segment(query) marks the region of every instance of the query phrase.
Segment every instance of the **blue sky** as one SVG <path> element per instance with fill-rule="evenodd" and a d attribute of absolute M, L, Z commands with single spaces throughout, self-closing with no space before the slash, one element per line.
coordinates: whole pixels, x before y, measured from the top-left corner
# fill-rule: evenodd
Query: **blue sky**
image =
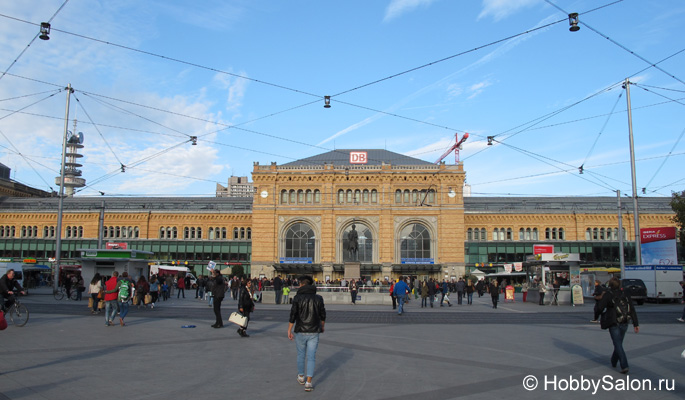
<path fill-rule="evenodd" d="M 31 0 L 0 3 L 0 70 L 7 73 L 0 80 L 0 162 L 12 168 L 12 179 L 45 190 L 58 189 L 54 182 L 59 170 L 67 85 L 74 87 L 69 114 L 85 137 L 83 176 L 89 185 L 76 195 L 214 196 L 216 183 L 225 184 L 229 176 L 250 176 L 254 162 L 282 164 L 335 149 L 385 149 L 433 162 L 465 132 L 470 134 L 460 153 L 473 196 L 615 196 L 615 190 L 631 194 L 626 92 L 620 83 L 629 77 L 638 189 L 650 196 L 666 196 L 685 189 L 685 35 L 685 3 L 679 0 L 639 1 L 496 0 L 462 1 L 436 0 L 387 0 L 334 2 L 205 0 L 200 2 L 159 0 L 139 1 Z M 39 23 L 51 20 L 50 41 L 35 39 Z M 578 11 L 581 30 L 570 33 L 567 13 Z M 330 109 L 322 107 L 325 95 L 332 96 Z M 189 143 L 189 136 L 198 136 L 196 147 Z M 453 153 L 444 160 L 454 164 Z"/>

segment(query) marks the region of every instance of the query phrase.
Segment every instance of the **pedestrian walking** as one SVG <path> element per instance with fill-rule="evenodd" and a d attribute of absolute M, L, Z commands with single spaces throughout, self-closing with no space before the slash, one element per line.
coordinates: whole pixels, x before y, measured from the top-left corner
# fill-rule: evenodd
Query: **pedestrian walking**
<path fill-rule="evenodd" d="M 529 284 L 525 281 L 524 281 L 521 286 L 521 291 L 523 298 L 523 302 L 525 303 L 527 299 L 528 285 Z"/>
<path fill-rule="evenodd" d="M 146 295 L 148 295 L 150 288 L 149 284 L 145 278 L 145 276 L 141 275 L 138 280 L 135 286 L 136 290 L 136 295 L 135 293 L 136 300 L 135 304 L 139 309 L 142 304 L 145 308 L 147 304 L 145 300 Z"/>
<path fill-rule="evenodd" d="M 153 276 L 150 280 L 149 284 L 149 288 L 151 297 L 151 308 L 154 308 L 157 301 L 158 301 L 159 297 L 159 289 L 160 285 L 158 280 L 156 276 Z"/>
<path fill-rule="evenodd" d="M 462 299 L 463 299 L 466 286 L 465 282 L 463 278 L 460 278 L 456 284 L 456 289 L 458 297 L 458 304 L 462 306 Z"/>
<path fill-rule="evenodd" d="M 280 274 L 273 279 L 273 287 L 275 294 L 275 300 L 276 304 L 281 304 L 282 296 L 283 282 L 280 276 Z"/>
<path fill-rule="evenodd" d="M 243 314 L 246 318 L 246 326 L 238 328 L 238 334 L 242 337 L 249 337 L 246 331 L 250 318 L 250 314 L 254 311 L 255 307 L 252 291 L 253 284 L 251 280 L 247 280 L 244 286 L 241 288 L 238 301 L 239 301 L 238 307 L 241 314 Z"/>
<path fill-rule="evenodd" d="M 184 299 L 185 299 L 185 290 L 186 286 L 185 283 L 185 279 L 182 277 L 178 277 L 177 282 L 177 299 L 180 298 L 181 294 Z"/>
<path fill-rule="evenodd" d="M 218 269 L 212 269 L 212 281 L 211 290 L 213 301 L 213 309 L 215 316 L 215 324 L 211 325 L 211 327 L 216 328 L 223 328 L 223 322 L 221 314 L 221 304 L 224 298 L 226 290 L 225 281 L 223 277 Z"/>
<path fill-rule="evenodd" d="M 394 311 L 397 307 L 397 300 L 394 293 L 394 287 L 395 283 L 391 281 L 389 289 L 389 293 L 391 297 L 392 303 L 392 307 Z"/>
<path fill-rule="evenodd" d="M 539 305 L 544 305 L 544 298 L 547 291 L 545 284 L 540 281 L 539 286 L 538 284 L 539 290 Z"/>
<path fill-rule="evenodd" d="M 398 282 L 394 286 L 394 294 L 397 299 L 398 315 L 402 315 L 405 302 L 409 288 L 407 284 L 404 280 L 402 276 L 400 276 Z"/>
<path fill-rule="evenodd" d="M 468 305 L 472 305 L 473 295 L 475 288 L 470 278 L 467 282 L 466 288 L 467 302 Z"/>
<path fill-rule="evenodd" d="M 432 278 L 428 281 L 427 285 L 428 287 L 428 296 L 430 304 L 430 307 L 433 308 L 433 304 L 435 299 L 436 289 L 436 284 Z"/>
<path fill-rule="evenodd" d="M 449 290 L 449 284 L 446 279 L 444 279 L 442 285 L 442 293 L 440 303 L 440 307 L 444 307 L 443 303 L 445 300 L 450 308 L 452 304 L 449 300 L 449 294 L 448 296 Z M 463 290 L 461 293 L 463 294 Z M 461 300 L 461 298 L 458 299 Z"/>
<path fill-rule="evenodd" d="M 427 301 L 428 303 L 428 286 L 426 281 L 421 282 L 421 308 L 427 307 L 428 306 Z"/>
<path fill-rule="evenodd" d="M 297 352 L 297 367 L 298 371 L 297 382 L 305 387 L 305 391 L 313 391 L 312 379 L 315 369 L 316 353 L 319 341 L 319 335 L 324 332 L 326 313 L 323 298 L 316 294 L 316 288 L 313 284 L 313 278 L 309 276 L 303 276 L 299 279 L 300 286 L 292 302 L 288 328 L 288 339 L 295 340 Z"/>
<path fill-rule="evenodd" d="M 601 323 L 601 328 L 609 330 L 613 345 L 613 352 L 611 358 L 611 364 L 614 368 L 620 363 L 621 369 L 620 373 L 627 374 L 629 371 L 629 367 L 627 357 L 623 347 L 623 341 L 628 328 L 628 323 L 632 322 L 635 334 L 639 332 L 639 325 L 636 311 L 631 299 L 621 288 L 621 283 L 618 278 L 612 277 L 608 284 L 608 290 L 605 291 L 600 301 L 600 308 L 602 312 Z"/>
<path fill-rule="evenodd" d="M 282 290 L 283 298 L 283 303 L 285 304 L 289 304 L 289 295 L 291 290 L 289 286 L 287 285 L 285 285 Z"/>
<path fill-rule="evenodd" d="M 593 291 L 592 295 L 595 300 L 594 310 L 594 314 L 593 319 L 590 321 L 594 323 L 599 323 L 599 318 L 601 313 L 601 309 L 599 308 L 599 304 L 603 294 L 604 288 L 599 280 L 595 280 L 594 293 Z"/>
<path fill-rule="evenodd" d="M 98 305 L 99 301 L 98 295 L 102 289 L 102 281 L 101 283 L 102 278 L 100 274 L 96 273 L 90 283 L 89 288 L 89 293 L 91 297 L 92 301 L 92 309 L 91 314 L 95 314 L 99 313 Z"/>
<path fill-rule="evenodd" d="M 118 310 L 118 278 L 119 274 L 117 270 L 113 271 L 110 279 L 106 281 L 105 288 L 105 314 L 106 326 L 111 326 L 116 315 Z"/>
<path fill-rule="evenodd" d="M 493 306 L 491 308 L 496 309 L 498 304 L 499 296 L 499 291 L 498 282 L 495 278 L 489 285 L 489 290 L 491 297 Z"/>
<path fill-rule="evenodd" d="M 133 290 L 133 284 L 128 276 L 128 272 L 124 271 L 122 274 L 122 278 L 118 281 L 117 287 L 118 293 L 117 297 L 117 301 L 119 309 L 119 317 L 121 326 L 125 326 L 124 320 L 129 310 L 129 301 L 131 297 Z"/>

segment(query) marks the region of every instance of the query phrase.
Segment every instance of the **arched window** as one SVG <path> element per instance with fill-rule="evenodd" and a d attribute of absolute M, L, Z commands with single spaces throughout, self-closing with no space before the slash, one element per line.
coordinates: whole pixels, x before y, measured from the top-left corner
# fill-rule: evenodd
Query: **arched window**
<path fill-rule="evenodd" d="M 589 240 L 588 241 L 592 239 L 592 232 L 591 228 L 587 228 L 585 232 L 585 240 Z"/>
<path fill-rule="evenodd" d="M 314 203 L 320 203 L 320 195 L 321 195 L 319 190 L 317 188 L 314 192 Z"/>
<path fill-rule="evenodd" d="M 598 234 L 598 228 L 593 228 L 593 235 L 592 239 L 594 240 L 598 240 L 599 235 Z"/>
<path fill-rule="evenodd" d="M 371 194 L 371 203 L 377 203 L 377 191 L 376 189 L 372 189 Z"/>
<path fill-rule="evenodd" d="M 481 228 L 481 235 L 480 240 L 482 241 L 486 241 L 487 239 L 487 230 L 485 228 Z"/>
<path fill-rule="evenodd" d="M 239 239 L 239 230 L 236 226 L 236 228 L 234 228 L 233 233 L 233 239 L 235 240 Z"/>
<path fill-rule="evenodd" d="M 509 241 L 513 240 L 513 232 L 511 228 L 507 228 L 506 235 L 506 240 Z"/>
<path fill-rule="evenodd" d="M 412 204 L 417 204 L 419 201 L 419 194 L 418 190 L 414 189 L 412 192 L 412 198 L 411 200 Z"/>
<path fill-rule="evenodd" d="M 468 228 L 467 231 L 467 241 L 472 241 L 473 239 L 473 232 L 472 228 Z"/>
<path fill-rule="evenodd" d="M 599 240 L 605 240 L 606 238 L 605 234 L 605 230 L 604 228 L 600 228 L 599 233 Z"/>
<path fill-rule="evenodd" d="M 245 229 L 246 228 L 242 227 L 240 229 L 240 239 L 245 239 Z"/>
<path fill-rule="evenodd" d="M 434 204 L 435 202 L 435 190 L 431 189 L 429 190 L 428 191 L 428 203 Z"/>
<path fill-rule="evenodd" d="M 345 194 L 344 190 L 340 189 L 338 192 L 338 202 L 339 204 L 343 204 L 345 201 Z"/>
<path fill-rule="evenodd" d="M 296 192 L 293 188 L 293 190 L 290 190 L 289 195 L 290 195 L 289 202 L 291 204 L 296 204 Z"/>
<path fill-rule="evenodd" d="M 395 195 L 395 203 L 399 203 L 398 204 L 402 202 L 402 191 L 400 190 L 396 190 Z"/>
<path fill-rule="evenodd" d="M 410 192 L 408 189 L 404 191 L 404 197 L 403 202 L 408 204 L 409 202 L 410 204 Z"/>
<path fill-rule="evenodd" d="M 173 227 L 172 230 L 173 235 L 173 239 L 177 239 L 178 237 L 178 232 L 176 227 Z"/>
<path fill-rule="evenodd" d="M 287 204 L 288 202 L 288 193 L 286 190 L 282 190 L 281 193 L 281 204 Z"/>
<path fill-rule="evenodd" d="M 215 237 L 214 232 L 215 234 L 214 228 L 210 227 L 208 231 L 208 239 L 211 240 L 215 239 Z"/>
<path fill-rule="evenodd" d="M 190 231 L 188 227 L 184 227 L 184 239 L 189 239 L 190 237 Z"/>
<path fill-rule="evenodd" d="M 342 240 L 342 246 L 343 262 L 353 261 L 366 262 L 373 262 L 373 238 L 371 230 L 363 224 L 359 223 L 355 223 L 349 226 L 344 230 Z M 357 233 L 357 251 L 356 260 L 354 257 L 348 250 L 349 246 L 349 235 L 352 229 L 352 225 L 354 225 Z"/>
<path fill-rule="evenodd" d="M 78 228 L 78 236 L 79 238 L 83 237 L 83 228 L 84 227 L 80 226 Z"/>
<path fill-rule="evenodd" d="M 497 241 L 499 236 L 499 230 L 498 228 L 494 228 L 492 238 L 493 241 Z"/>
<path fill-rule="evenodd" d="M 202 227 L 198 227 L 197 230 L 197 234 L 196 238 L 198 239 L 202 239 Z"/>
<path fill-rule="evenodd" d="M 364 189 L 362 195 L 362 202 L 365 203 L 369 203 L 369 193 L 368 189 Z"/>
<path fill-rule="evenodd" d="M 304 195 L 304 191 L 300 189 L 297 193 L 298 194 L 298 198 L 297 202 L 300 204 L 303 204 L 305 201 Z"/>
<path fill-rule="evenodd" d="M 312 196 L 312 192 L 309 188 L 307 191 L 306 189 L 306 203 L 307 203 L 311 204 L 313 200 Z"/>
<path fill-rule="evenodd" d="M 558 231 L 558 240 L 565 240 L 565 233 L 564 228 L 559 228 Z"/>
<path fill-rule="evenodd" d="M 164 227 L 160 227 L 159 232 L 159 238 L 162 239 L 166 238 L 166 231 Z"/>
<path fill-rule="evenodd" d="M 222 229 L 221 227 L 221 239 L 227 239 L 227 230 L 224 226 Z"/>
<path fill-rule="evenodd" d="M 431 240 L 429 231 L 424 225 L 417 223 L 412 223 L 403 228 L 400 234 L 400 255 L 401 261 L 412 263 L 422 262 L 423 261 L 431 258 Z"/>
<path fill-rule="evenodd" d="M 288 228 L 285 235 L 285 257 L 290 258 L 299 258 L 308 259 L 312 261 L 316 261 L 316 256 L 315 252 L 316 246 L 316 238 L 312 229 L 305 223 L 296 223 Z"/>
<path fill-rule="evenodd" d="M 251 228 L 247 227 L 249 228 L 246 229 L 247 239 L 251 239 Z"/>
<path fill-rule="evenodd" d="M 354 200 L 355 204 L 359 204 L 361 201 L 361 191 L 358 189 L 354 191 Z"/>
<path fill-rule="evenodd" d="M 353 191 L 350 189 L 348 189 L 347 192 L 347 203 L 353 203 Z"/>

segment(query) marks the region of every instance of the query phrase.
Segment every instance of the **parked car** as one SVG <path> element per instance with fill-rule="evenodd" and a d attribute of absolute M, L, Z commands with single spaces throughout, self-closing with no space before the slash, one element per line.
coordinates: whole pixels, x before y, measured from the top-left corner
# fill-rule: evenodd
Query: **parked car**
<path fill-rule="evenodd" d="M 622 287 L 624 291 L 628 296 L 639 305 L 643 305 L 647 297 L 647 289 L 645 283 L 640 279 L 622 279 Z"/>

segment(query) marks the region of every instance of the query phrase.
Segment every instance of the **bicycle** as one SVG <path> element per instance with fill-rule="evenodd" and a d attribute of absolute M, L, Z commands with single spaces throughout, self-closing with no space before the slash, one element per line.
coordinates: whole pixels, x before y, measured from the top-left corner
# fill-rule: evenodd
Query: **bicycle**
<path fill-rule="evenodd" d="M 7 309 L 6 314 L 9 315 L 9 319 L 15 326 L 20 327 L 25 326 L 28 321 L 29 317 L 29 311 L 27 307 L 21 303 L 19 299 L 19 295 L 16 295 L 13 304 Z"/>
<path fill-rule="evenodd" d="M 59 286 L 58 288 L 53 291 L 54 298 L 57 300 L 61 300 L 65 297 L 66 293 L 66 288 L 65 290 L 64 286 Z M 78 295 L 77 290 L 78 289 L 72 289 L 69 299 L 76 300 Z"/>

